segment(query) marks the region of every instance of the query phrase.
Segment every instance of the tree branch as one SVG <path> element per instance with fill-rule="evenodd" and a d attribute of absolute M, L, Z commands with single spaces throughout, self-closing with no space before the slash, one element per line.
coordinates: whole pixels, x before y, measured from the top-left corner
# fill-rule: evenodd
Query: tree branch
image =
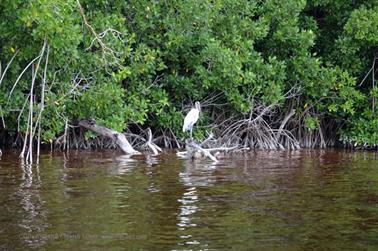
<path fill-rule="evenodd" d="M 94 121 L 86 120 L 80 120 L 78 124 L 80 126 L 95 132 L 96 133 L 104 137 L 106 137 L 112 139 L 121 149 L 124 153 L 129 154 L 138 154 L 139 152 L 135 150 L 125 137 L 125 135 L 116 131 L 103 126 L 97 125 Z"/>

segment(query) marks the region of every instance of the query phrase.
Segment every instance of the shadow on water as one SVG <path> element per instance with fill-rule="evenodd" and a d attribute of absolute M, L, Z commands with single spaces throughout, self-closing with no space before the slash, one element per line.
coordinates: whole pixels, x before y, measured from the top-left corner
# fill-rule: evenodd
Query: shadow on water
<path fill-rule="evenodd" d="M 258 151 L 222 156 L 217 164 L 204 160 L 189 160 L 180 158 L 172 151 L 168 151 L 159 156 L 143 155 L 128 157 L 116 151 L 79 151 L 43 153 L 39 165 L 28 166 L 20 162 L 16 152 L 6 151 L 0 160 L 0 249 L 11 250 L 39 249 L 48 250 L 293 250 L 378 250 L 378 158 L 375 152 L 353 152 L 334 150 L 302 150 L 298 151 Z"/>

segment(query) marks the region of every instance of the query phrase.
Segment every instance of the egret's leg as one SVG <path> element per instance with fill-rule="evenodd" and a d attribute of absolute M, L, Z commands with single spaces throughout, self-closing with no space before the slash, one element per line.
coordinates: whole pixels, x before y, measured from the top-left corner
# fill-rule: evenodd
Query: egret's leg
<path fill-rule="evenodd" d="M 192 129 L 194 128 L 191 128 L 190 131 L 190 138 L 193 142 L 192 133 Z"/>

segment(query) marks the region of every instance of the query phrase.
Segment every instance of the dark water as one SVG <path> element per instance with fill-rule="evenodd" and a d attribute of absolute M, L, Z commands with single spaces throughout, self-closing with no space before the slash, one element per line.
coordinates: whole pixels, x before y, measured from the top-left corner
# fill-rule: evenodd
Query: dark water
<path fill-rule="evenodd" d="M 39 164 L 32 167 L 20 164 L 15 152 L 6 151 L 0 161 L 0 250 L 378 250 L 378 155 L 372 152 L 318 151 L 258 151 L 245 154 L 236 154 L 223 157 L 219 163 L 213 164 L 207 160 L 195 161 L 179 158 L 173 152 L 155 156 L 138 156 L 130 158 L 123 156 L 119 152 L 105 151 L 58 153 L 44 153 Z"/>

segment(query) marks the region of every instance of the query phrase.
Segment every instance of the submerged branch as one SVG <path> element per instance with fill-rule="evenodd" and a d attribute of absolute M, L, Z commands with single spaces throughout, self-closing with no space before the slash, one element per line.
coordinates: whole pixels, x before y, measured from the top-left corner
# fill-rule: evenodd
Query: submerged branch
<path fill-rule="evenodd" d="M 211 159 L 212 161 L 217 162 L 219 162 L 218 161 L 215 156 L 212 155 L 208 149 L 205 149 L 203 148 L 198 144 L 192 141 L 193 142 L 190 142 L 186 145 L 187 151 L 190 156 L 194 156 L 195 150 L 196 150 L 204 154 L 204 156 L 205 156 Z"/>

